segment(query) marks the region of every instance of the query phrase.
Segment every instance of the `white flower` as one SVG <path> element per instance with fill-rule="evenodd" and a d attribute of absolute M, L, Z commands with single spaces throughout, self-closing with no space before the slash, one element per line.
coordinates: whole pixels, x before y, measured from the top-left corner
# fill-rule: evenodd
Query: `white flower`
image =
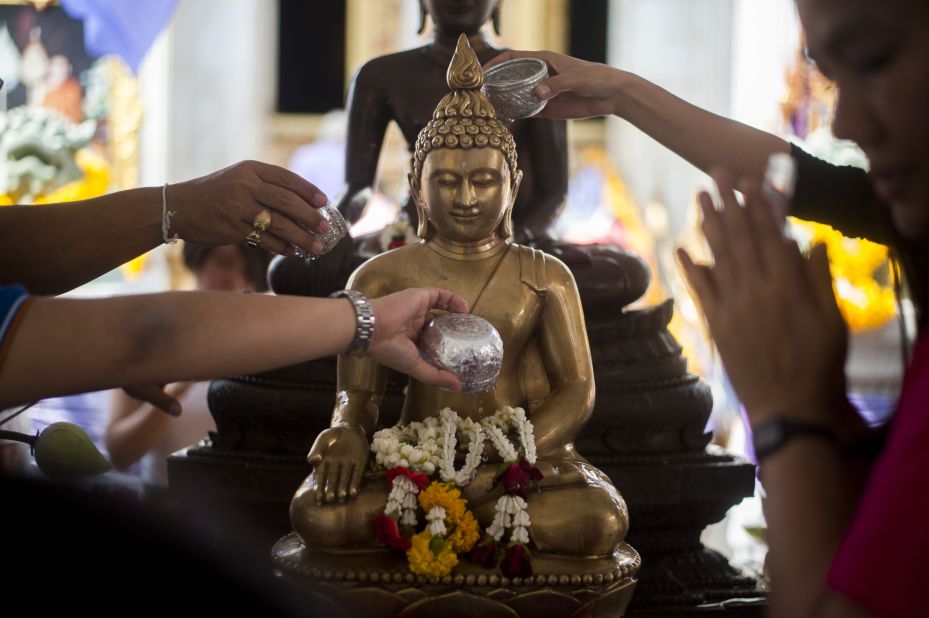
<path fill-rule="evenodd" d="M 519 510 L 514 516 L 513 521 L 513 525 L 521 527 L 527 527 L 531 525 L 530 517 L 527 510 Z"/>
<path fill-rule="evenodd" d="M 418 525 L 418 521 L 414 510 L 405 510 L 400 518 L 399 523 L 402 525 L 409 525 L 414 526 Z"/>
<path fill-rule="evenodd" d="M 529 538 L 527 528 L 520 526 L 514 528 L 511 534 L 510 538 L 511 540 L 519 543 L 528 544 L 529 542 Z"/>
<path fill-rule="evenodd" d="M 433 506 L 426 515 L 426 520 L 429 522 L 428 527 L 429 532 L 433 537 L 438 536 L 445 536 L 447 532 L 444 521 L 446 516 L 446 512 L 444 508 L 440 506 Z"/>

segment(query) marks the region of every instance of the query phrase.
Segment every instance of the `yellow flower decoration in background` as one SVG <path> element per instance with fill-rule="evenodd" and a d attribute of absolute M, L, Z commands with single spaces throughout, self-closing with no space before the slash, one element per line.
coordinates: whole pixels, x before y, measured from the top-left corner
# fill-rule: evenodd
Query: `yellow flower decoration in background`
<path fill-rule="evenodd" d="M 49 193 L 36 198 L 34 204 L 41 204 L 68 202 L 82 200 L 100 196 L 106 193 L 110 184 L 110 166 L 105 159 L 87 147 L 78 151 L 75 156 L 75 162 L 83 173 L 83 177 L 79 180 L 67 184 Z"/>
<path fill-rule="evenodd" d="M 413 536 L 411 540 L 412 546 L 407 552 L 407 556 L 410 568 L 413 573 L 429 577 L 442 577 L 449 574 L 458 563 L 458 559 L 450 544 L 446 542 L 439 554 L 435 555 L 430 547 L 431 537 L 427 529 Z"/>
<path fill-rule="evenodd" d="M 451 547 L 452 551 L 459 553 L 470 551 L 480 538 L 480 533 L 477 521 L 471 511 L 465 511 L 462 517 L 456 522 L 454 530 L 447 540 Z"/>
<path fill-rule="evenodd" d="M 790 218 L 791 223 L 800 239 L 809 245 L 825 244 L 828 252 L 836 300 L 843 316 L 852 332 L 859 332 L 884 326 L 894 315 L 896 307 L 892 272 L 888 265 L 888 247 L 867 240 L 846 238 L 839 232 L 827 225 Z"/>
<path fill-rule="evenodd" d="M 34 204 L 60 203 L 84 200 L 104 195 L 109 190 L 111 182 L 111 168 L 107 160 L 89 148 L 85 148 L 78 151 L 75 156 L 75 161 L 83 173 L 83 177 L 79 180 L 67 184 L 49 193 L 35 199 Z M 127 262 L 119 268 L 126 279 L 131 280 L 138 276 L 144 269 L 147 261 L 147 254 L 143 254 Z M 5 198 L 9 202 L 8 196 L 0 196 L 0 206 Z"/>
<path fill-rule="evenodd" d="M 466 511 L 466 500 L 462 498 L 459 490 L 445 483 L 434 481 L 425 489 L 418 494 L 418 500 L 421 507 L 427 514 L 435 505 L 443 508 L 446 514 L 445 519 L 451 525 L 458 525 Z"/>

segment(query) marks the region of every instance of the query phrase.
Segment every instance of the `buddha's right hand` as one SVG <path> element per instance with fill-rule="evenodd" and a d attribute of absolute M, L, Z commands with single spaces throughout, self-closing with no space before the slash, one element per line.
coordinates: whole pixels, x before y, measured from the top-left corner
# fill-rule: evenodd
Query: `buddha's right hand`
<path fill-rule="evenodd" d="M 355 497 L 361 484 L 369 456 L 369 445 L 364 431 L 360 426 L 350 425 L 333 427 L 321 432 L 315 441 L 306 459 L 314 467 L 312 491 L 318 504 L 341 502 Z"/>

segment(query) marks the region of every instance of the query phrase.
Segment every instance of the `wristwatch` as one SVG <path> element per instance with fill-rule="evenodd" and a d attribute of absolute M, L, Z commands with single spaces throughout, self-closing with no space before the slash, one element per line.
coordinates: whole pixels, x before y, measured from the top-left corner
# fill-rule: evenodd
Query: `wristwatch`
<path fill-rule="evenodd" d="M 766 457 L 777 451 L 793 438 L 800 436 L 812 437 L 834 443 L 836 446 L 840 446 L 838 439 L 832 430 L 822 425 L 789 420 L 784 418 L 776 418 L 761 424 L 753 429 L 753 444 L 756 457 L 759 462 Z"/>
<path fill-rule="evenodd" d="M 362 292 L 351 290 L 340 290 L 331 294 L 329 298 L 347 298 L 351 303 L 356 313 L 356 329 L 354 338 L 345 354 L 365 352 L 374 336 L 375 318 L 371 304 Z"/>

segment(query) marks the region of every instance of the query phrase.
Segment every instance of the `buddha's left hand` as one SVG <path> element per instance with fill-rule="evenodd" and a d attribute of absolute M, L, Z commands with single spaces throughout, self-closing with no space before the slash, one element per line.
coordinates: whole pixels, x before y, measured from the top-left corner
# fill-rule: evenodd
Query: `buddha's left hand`
<path fill-rule="evenodd" d="M 433 309 L 455 312 L 468 312 L 468 302 L 449 291 L 437 288 L 411 288 L 370 301 L 375 315 L 375 332 L 367 353 L 374 360 L 380 364 L 407 374 L 425 384 L 442 387 L 451 390 L 460 391 L 461 385 L 459 379 L 449 371 L 439 369 L 425 362 L 419 354 L 416 341 Z"/>
<path fill-rule="evenodd" d="M 718 212 L 707 192 L 699 195 L 703 216 L 702 228 L 714 257 L 715 265 L 697 265 L 682 248 L 677 253 L 689 282 L 698 297 L 730 379 L 754 426 L 778 416 L 831 426 L 835 421 L 834 411 L 844 400 L 844 363 L 847 351 L 847 330 L 834 298 L 825 246 L 817 246 L 804 258 L 794 241 L 785 237 L 773 208 L 762 199 L 757 185 L 743 183 L 746 206 L 738 205 L 730 175 L 720 172 L 713 174 L 723 203 Z"/>

